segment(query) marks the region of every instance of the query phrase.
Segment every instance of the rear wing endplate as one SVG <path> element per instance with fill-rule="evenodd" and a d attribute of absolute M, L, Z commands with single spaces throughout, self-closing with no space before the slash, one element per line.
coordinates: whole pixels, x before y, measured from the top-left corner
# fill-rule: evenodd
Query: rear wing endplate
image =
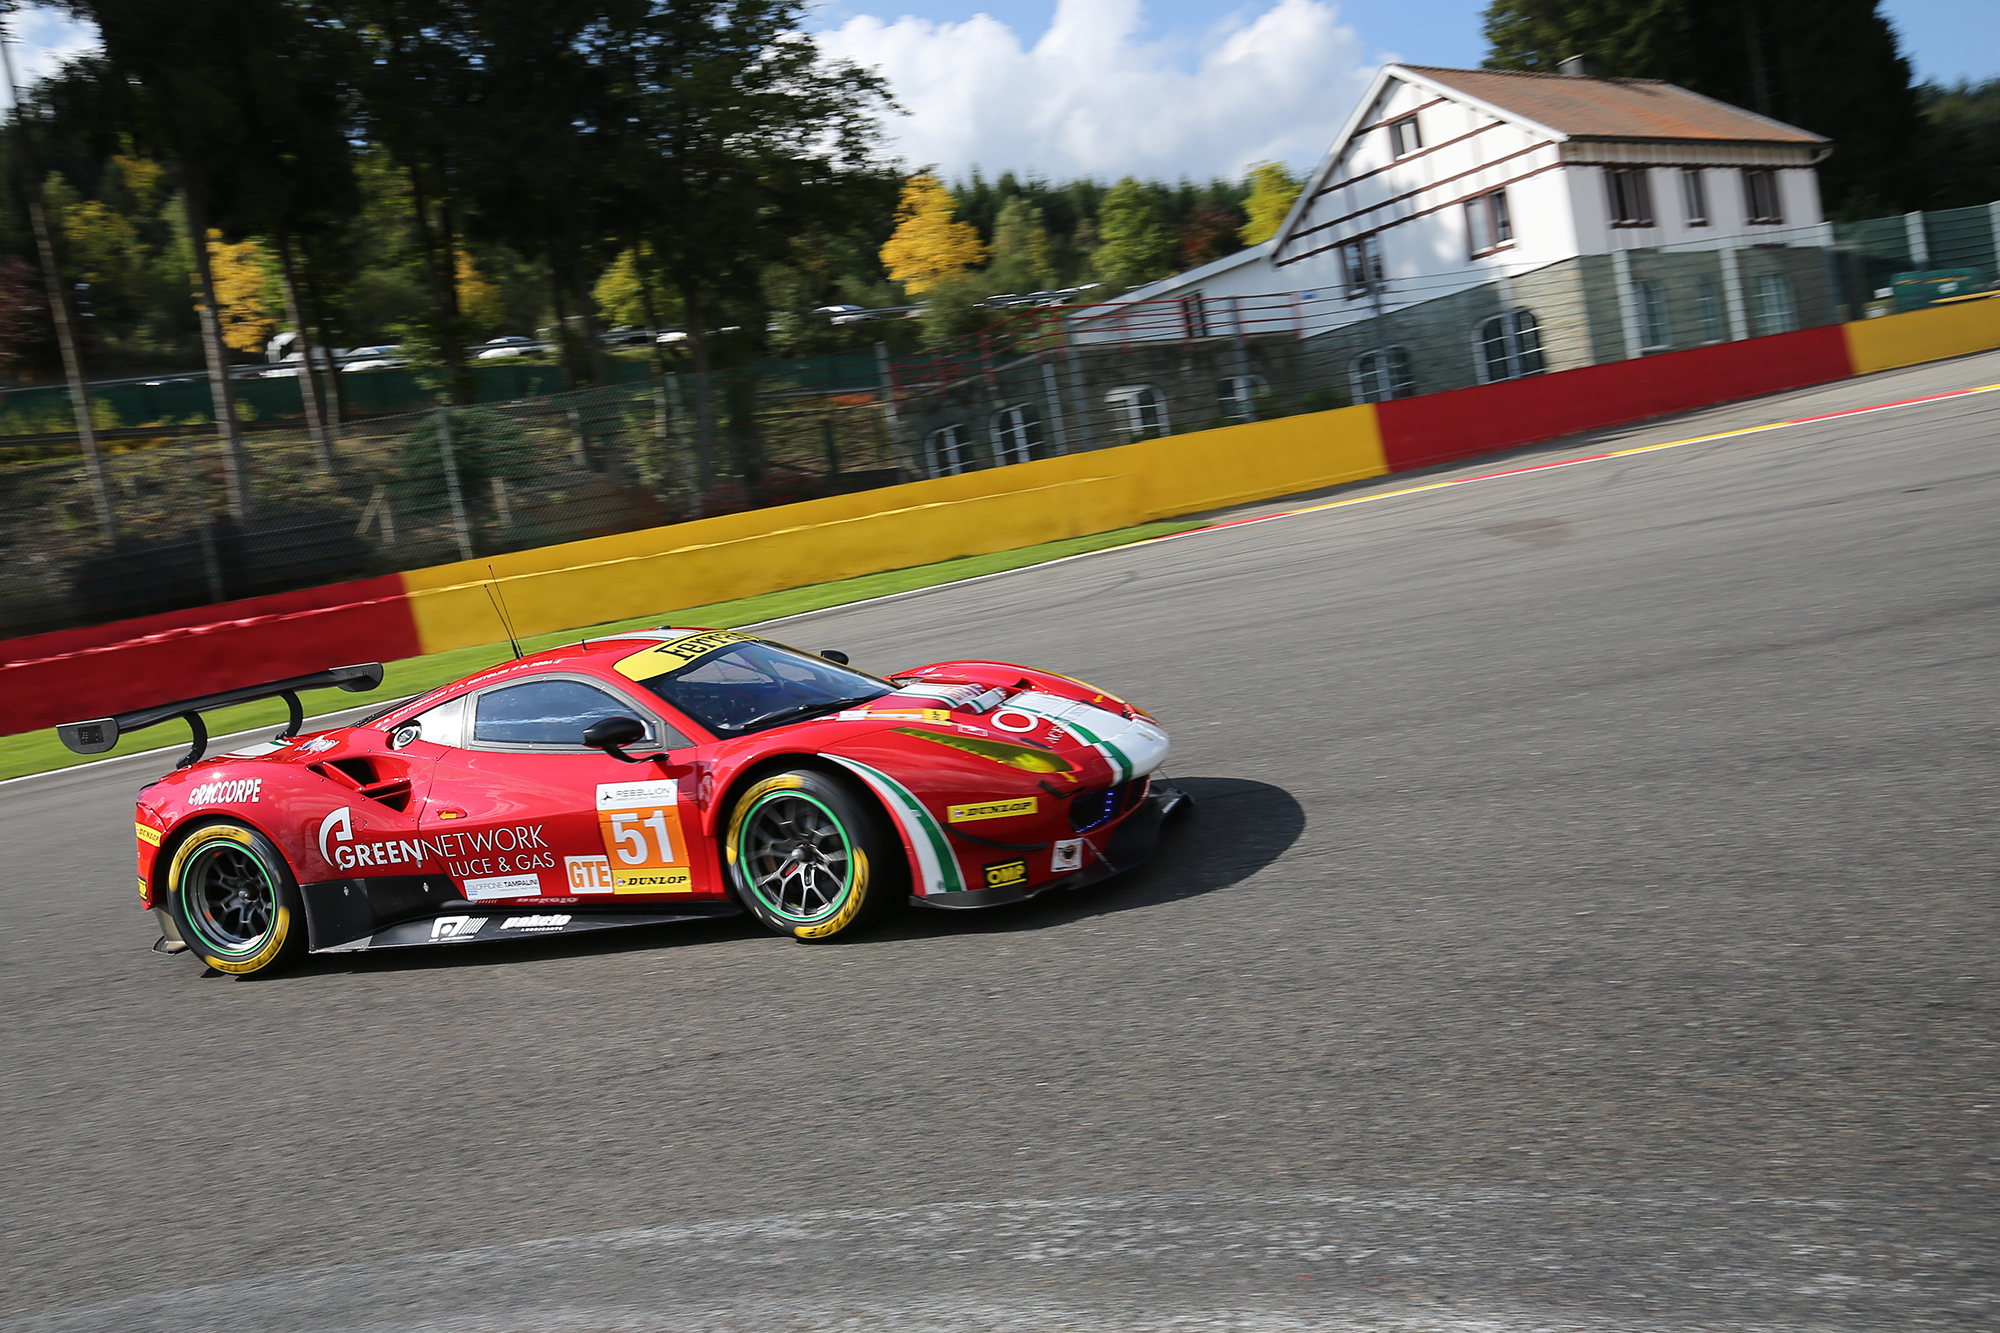
<path fill-rule="evenodd" d="M 55 729 L 66 747 L 78 754 L 97 754 L 111 750 L 122 736 L 176 718 L 186 719 L 192 732 L 193 746 L 175 767 L 187 767 L 202 757 L 209 737 L 201 714 L 238 704 L 273 698 L 285 699 L 290 719 L 278 739 L 294 737 L 305 722 L 298 691 L 333 687 L 352 692 L 370 691 L 380 686 L 384 672 L 380 662 L 337 667 L 265 684 L 240 687 L 179 702 L 155 705 L 103 718 L 61 724 Z"/>

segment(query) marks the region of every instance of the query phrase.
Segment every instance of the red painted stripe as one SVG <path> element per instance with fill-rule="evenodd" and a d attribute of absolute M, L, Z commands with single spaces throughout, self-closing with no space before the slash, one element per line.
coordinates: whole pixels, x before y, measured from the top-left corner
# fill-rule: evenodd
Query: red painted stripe
<path fill-rule="evenodd" d="M 0 642 L 0 734 L 10 734 L 296 675 L 335 665 L 417 656 L 421 648 L 400 574 Z"/>
<path fill-rule="evenodd" d="M 1843 329 L 1839 325 L 1537 376 L 1485 386 L 1376 404 L 1385 457 L 1390 472 L 1407 471 L 1580 432 L 1851 377 L 1852 370 Z"/>

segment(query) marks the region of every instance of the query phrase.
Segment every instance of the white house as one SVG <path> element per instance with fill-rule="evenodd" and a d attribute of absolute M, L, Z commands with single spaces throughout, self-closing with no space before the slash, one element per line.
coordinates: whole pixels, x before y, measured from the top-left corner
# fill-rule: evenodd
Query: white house
<path fill-rule="evenodd" d="M 1264 329 L 1289 318 L 1306 337 L 1584 256 L 1610 256 L 1624 328 L 1623 356 L 1664 349 L 1651 321 L 1666 325 L 1665 299 L 1633 281 L 1630 252 L 1722 251 L 1704 308 L 1679 320 L 1684 329 L 1700 324 L 1708 343 L 1783 327 L 1775 304 L 1792 298 L 1761 273 L 1747 286 L 1732 257 L 1743 247 L 1826 243 L 1814 165 L 1832 150 L 1825 138 L 1663 82 L 1389 64 L 1380 72 L 1270 242 L 1141 288 L 1079 316 L 1071 331 L 1082 342 L 1182 336 L 1160 312 L 1192 307 L 1206 334 L 1233 318 Z M 1480 380 L 1557 366 L 1524 363 L 1534 313 L 1490 317 L 1475 335 Z M 1396 396 L 1385 362 L 1379 391 L 1360 396 Z"/>

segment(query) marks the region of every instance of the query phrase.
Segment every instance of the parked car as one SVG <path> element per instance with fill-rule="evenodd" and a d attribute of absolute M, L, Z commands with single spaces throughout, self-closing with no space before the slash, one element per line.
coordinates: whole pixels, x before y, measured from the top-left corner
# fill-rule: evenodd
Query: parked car
<path fill-rule="evenodd" d="M 510 335 L 489 339 L 472 359 L 480 360 L 505 358 L 532 354 L 541 350 L 541 346 L 534 339 L 516 335 Z"/>

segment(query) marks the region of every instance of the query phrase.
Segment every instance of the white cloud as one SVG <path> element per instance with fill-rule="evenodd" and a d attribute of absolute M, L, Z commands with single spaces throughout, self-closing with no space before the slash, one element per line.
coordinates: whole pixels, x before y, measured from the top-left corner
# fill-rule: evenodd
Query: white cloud
<path fill-rule="evenodd" d="M 990 176 L 1005 170 L 1048 176 L 1232 177 L 1257 159 L 1280 160 L 1305 169 L 1319 160 L 1373 73 L 1354 30 L 1341 24 L 1336 6 L 1323 0 L 1275 0 L 1267 10 L 1223 22 L 1185 52 L 1172 43 L 1141 40 L 1143 0 L 1060 0 L 1050 29 L 1027 48 L 1011 27 L 983 13 L 959 23 L 857 16 L 818 35 L 823 51 L 881 71 L 906 113 L 884 126 L 895 149 L 912 165 L 935 164 L 949 179 L 977 166 Z"/>
<path fill-rule="evenodd" d="M 40 6 L 26 6 L 8 16 L 8 34 L 15 77 L 24 88 L 53 73 L 72 56 L 98 47 L 99 39 L 94 26 L 72 20 L 60 11 Z M 12 91 L 0 86 L 0 101 L 11 107 Z"/>

